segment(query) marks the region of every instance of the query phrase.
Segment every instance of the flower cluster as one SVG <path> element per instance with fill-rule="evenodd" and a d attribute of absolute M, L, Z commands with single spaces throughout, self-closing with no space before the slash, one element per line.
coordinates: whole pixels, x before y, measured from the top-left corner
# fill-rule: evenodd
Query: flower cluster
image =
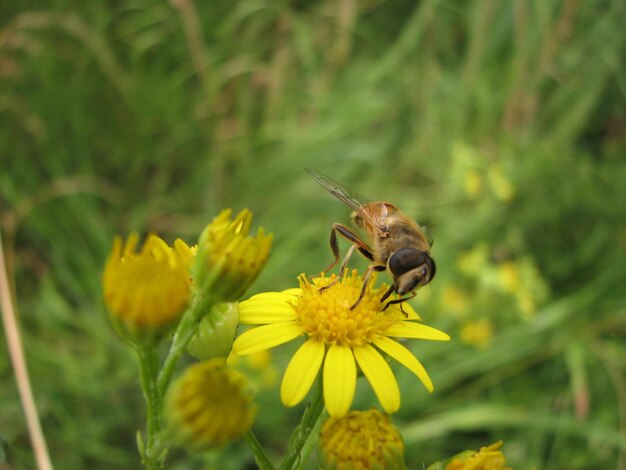
<path fill-rule="evenodd" d="M 261 364 L 267 364 L 270 349 L 300 337 L 304 340 L 290 360 L 280 384 L 281 403 L 292 408 L 303 400 L 316 380 L 321 384 L 298 432 L 294 432 L 284 468 L 299 460 L 301 447 L 325 408 L 330 416 L 320 428 L 320 461 L 329 469 L 404 468 L 404 444 L 398 429 L 393 426 L 389 415 L 401 407 L 400 389 L 388 358 L 398 361 L 418 378 L 429 393 L 435 387 L 424 367 L 402 339 L 449 341 L 449 335 L 422 323 L 419 315 L 396 295 L 381 303 L 389 286 L 375 287 L 376 275 L 366 283 L 356 270 L 344 272 L 342 276 L 298 277 L 298 288 L 258 294 L 237 303 L 268 260 L 272 238 L 261 229 L 254 235 L 250 235 L 252 216 L 246 209 L 234 217 L 225 209 L 203 230 L 196 248 L 177 240 L 172 247 L 155 235 L 150 235 L 139 250 L 137 234 L 132 234 L 125 243 L 116 238 L 103 275 L 104 298 L 114 324 L 120 333 L 133 344 L 140 358 L 141 382 L 148 409 L 145 441 L 139 434 L 139 446 L 144 465 L 155 468 L 162 467 L 170 442 L 198 452 L 213 449 L 245 435 L 258 461 L 273 469 L 250 430 L 257 411 L 249 385 L 235 356 L 262 357 Z M 359 372 L 368 380 L 384 412 L 351 410 Z M 174 329 L 170 349 L 159 371 L 155 345 Z M 199 360 L 173 379 L 178 362 L 185 350 Z M 252 326 L 235 338 L 239 324 Z"/>
<path fill-rule="evenodd" d="M 256 414 L 244 377 L 226 366 L 226 358 L 230 353 L 238 322 L 237 300 L 242 296 L 264 266 L 269 256 L 272 238 L 261 229 L 254 235 L 249 235 L 253 215 L 246 209 L 231 219 L 231 210 L 224 210 L 203 231 L 197 246 L 191 247 L 178 239 L 172 247 L 156 235 L 150 235 L 138 250 L 139 236 L 133 232 L 125 243 L 117 236 L 104 270 L 103 281 L 104 299 L 115 329 L 133 345 L 139 356 L 141 369 L 141 382 L 148 409 L 148 421 L 145 441 L 139 435 L 139 446 L 145 466 L 160 468 L 167 453 L 160 447 L 161 415 L 165 411 L 168 425 L 166 436 L 175 443 L 194 449 L 203 449 L 219 446 L 247 432 Z M 182 354 L 186 349 L 205 361 L 191 366 L 170 386 L 171 379 Z M 157 364 L 155 346 L 175 328 L 170 349 L 160 371 Z"/>

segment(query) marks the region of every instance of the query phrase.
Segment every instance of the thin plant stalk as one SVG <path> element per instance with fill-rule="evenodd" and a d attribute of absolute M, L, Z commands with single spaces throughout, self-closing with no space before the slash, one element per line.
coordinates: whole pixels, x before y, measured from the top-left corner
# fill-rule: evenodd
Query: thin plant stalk
<path fill-rule="evenodd" d="M 161 430 L 162 418 L 162 396 L 159 392 L 157 384 L 158 366 L 158 361 L 154 347 L 150 345 L 135 347 L 139 358 L 140 368 L 140 383 L 146 404 L 146 433 L 145 444 L 141 445 L 140 450 L 142 460 L 147 469 L 159 469 L 163 467 L 167 449 L 162 449 L 158 444 L 158 435 Z"/>
<path fill-rule="evenodd" d="M 301 453 L 303 448 L 321 416 L 324 409 L 323 392 L 322 380 L 320 375 L 317 380 L 317 384 L 314 390 L 313 397 L 304 412 L 300 423 L 293 433 L 289 445 L 289 453 L 280 466 L 280 470 L 291 470 L 296 468 L 301 457 Z"/>
<path fill-rule="evenodd" d="M 44 434 L 43 433 L 31 387 L 21 337 L 19 332 L 17 316 L 12 302 L 2 243 L 2 238 L 0 233 L 0 305 L 8 349 L 15 375 L 18 391 L 24 412 L 37 466 L 41 470 L 52 470 L 52 465 Z"/>
<path fill-rule="evenodd" d="M 162 397 L 165 393 L 170 383 L 173 374 L 180 359 L 184 353 L 186 347 L 192 336 L 196 333 L 200 321 L 203 315 L 211 309 L 215 303 L 212 299 L 203 298 L 199 298 L 183 316 L 175 332 L 170 349 L 159 374 L 157 380 L 158 392 Z"/>
<path fill-rule="evenodd" d="M 255 456 L 255 460 L 260 470 L 275 470 L 275 466 L 271 462 L 268 457 L 264 449 L 253 432 L 250 429 L 244 436 L 249 446 L 253 452 Z"/>

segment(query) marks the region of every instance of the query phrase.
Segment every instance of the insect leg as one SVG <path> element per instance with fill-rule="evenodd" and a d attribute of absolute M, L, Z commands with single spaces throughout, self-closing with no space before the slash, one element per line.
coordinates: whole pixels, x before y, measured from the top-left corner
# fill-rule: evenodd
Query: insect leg
<path fill-rule="evenodd" d="M 354 309 L 361 301 L 365 295 L 367 288 L 369 282 L 372 274 L 374 271 L 381 272 L 386 270 L 386 266 L 382 265 L 370 265 L 367 269 L 363 279 L 363 284 L 358 298 L 354 304 L 349 309 Z"/>
<path fill-rule="evenodd" d="M 351 245 L 346 254 L 340 266 L 339 273 L 335 280 L 331 282 L 327 285 L 320 288 L 319 290 L 322 291 L 329 288 L 341 280 L 349 260 L 353 253 L 356 245 Z"/>
<path fill-rule="evenodd" d="M 397 304 L 401 304 L 415 297 L 417 293 L 418 292 L 414 291 L 408 296 L 403 298 L 392 300 L 388 302 L 387 303 L 383 309 L 384 312 L 390 305 Z M 407 313 L 402 309 L 402 305 L 400 305 L 401 310 L 405 317 L 408 317 Z"/>
<path fill-rule="evenodd" d="M 325 268 L 323 272 L 327 272 L 338 263 L 340 255 L 337 239 L 337 232 L 352 243 L 341 264 L 338 276 L 335 280 L 327 285 L 320 288 L 320 291 L 327 289 L 341 280 L 343 276 L 349 260 L 355 248 L 364 256 L 372 261 L 375 260 L 368 245 L 360 239 L 357 235 L 344 225 L 339 223 L 334 223 L 331 230 L 330 239 L 330 245 L 335 259 L 330 265 Z M 356 306 L 360 300 L 360 298 L 355 305 Z"/>
<path fill-rule="evenodd" d="M 384 295 L 380 298 L 381 303 L 385 301 L 392 293 L 396 291 L 396 288 L 395 283 L 391 285 Z"/>
<path fill-rule="evenodd" d="M 327 272 L 335 266 L 339 261 L 340 256 L 339 252 L 339 248 L 337 240 L 337 233 L 338 233 L 355 245 L 359 252 L 372 261 L 374 260 L 369 246 L 364 242 L 353 232 L 349 228 L 342 224 L 338 223 L 334 223 L 331 230 L 330 239 L 330 245 L 335 259 L 322 272 Z"/>

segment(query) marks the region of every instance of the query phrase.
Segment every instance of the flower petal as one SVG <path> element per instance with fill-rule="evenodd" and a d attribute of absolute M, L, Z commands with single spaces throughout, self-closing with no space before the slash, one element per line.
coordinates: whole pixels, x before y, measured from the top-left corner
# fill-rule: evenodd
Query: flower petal
<path fill-rule="evenodd" d="M 300 295 L 302 289 L 296 288 L 288 289 L 284 291 L 280 292 L 265 292 L 253 295 L 248 299 L 243 302 L 265 300 L 281 300 L 288 301 L 292 300 Z"/>
<path fill-rule="evenodd" d="M 415 374 L 422 382 L 428 391 L 432 393 L 433 389 L 433 384 L 427 372 L 419 360 L 415 357 L 411 351 L 396 341 L 386 337 L 381 337 L 373 341 L 375 345 L 387 354 L 395 359 Z"/>
<path fill-rule="evenodd" d="M 325 349 L 324 343 L 310 339 L 299 348 L 290 361 L 283 378 L 281 386 L 281 400 L 285 406 L 294 406 L 300 402 L 309 391 L 313 382 L 316 378 L 324 357 Z"/>
<path fill-rule="evenodd" d="M 266 296 L 262 298 L 256 296 L 239 304 L 240 312 L 240 323 L 245 324 L 265 324 L 295 320 L 295 312 L 293 308 L 287 301 L 291 296 L 279 294 L 279 296 Z"/>
<path fill-rule="evenodd" d="M 380 353 L 367 343 L 366 345 L 353 348 L 355 358 L 359 366 L 369 381 L 381 404 L 387 413 L 392 413 L 398 410 L 400 406 L 400 393 L 398 385 L 394 375 L 391 369 Z"/>
<path fill-rule="evenodd" d="M 280 292 L 281 294 L 288 295 L 293 297 L 297 297 L 301 296 L 302 292 L 302 289 L 300 288 L 288 288 L 290 289 L 286 289 Z"/>
<path fill-rule="evenodd" d="M 245 332 L 238 337 L 233 344 L 233 350 L 236 354 L 243 355 L 252 353 L 271 348 L 289 341 L 297 337 L 303 333 L 302 328 L 295 322 L 282 322 L 254 328 Z"/>
<path fill-rule="evenodd" d="M 348 346 L 331 345 L 326 355 L 323 371 L 323 390 L 325 405 L 330 415 L 334 417 L 340 417 L 346 414 L 350 407 L 354 398 L 356 383 L 356 366 L 352 351 Z"/>
<path fill-rule="evenodd" d="M 418 323 L 407 321 L 401 321 L 390 326 L 383 334 L 386 336 L 408 338 L 433 340 L 442 341 L 447 341 L 451 338 L 445 333 L 432 327 Z"/>

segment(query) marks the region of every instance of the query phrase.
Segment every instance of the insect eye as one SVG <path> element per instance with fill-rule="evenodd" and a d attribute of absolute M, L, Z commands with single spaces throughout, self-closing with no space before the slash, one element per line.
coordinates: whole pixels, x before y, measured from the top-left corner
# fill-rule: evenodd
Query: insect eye
<path fill-rule="evenodd" d="M 428 265 L 429 269 L 428 270 L 430 274 L 430 275 L 426 283 L 431 282 L 434 277 L 436 273 L 436 265 L 434 261 L 431 257 L 428 256 L 426 261 Z"/>
<path fill-rule="evenodd" d="M 430 258 L 423 252 L 413 248 L 404 247 L 398 250 L 389 258 L 389 269 L 394 275 L 399 276 L 427 262 Z"/>

